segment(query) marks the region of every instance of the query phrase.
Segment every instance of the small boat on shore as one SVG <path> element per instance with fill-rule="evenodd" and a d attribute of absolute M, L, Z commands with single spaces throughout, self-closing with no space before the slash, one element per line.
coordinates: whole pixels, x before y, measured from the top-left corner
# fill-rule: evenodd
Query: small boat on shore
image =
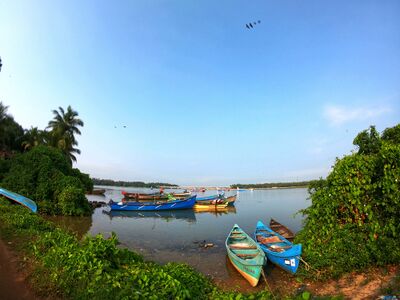
<path fill-rule="evenodd" d="M 32 200 L 21 195 L 10 191 L 3 188 L 0 188 L 0 195 L 1 195 L 10 200 L 21 205 L 26 207 L 36 214 L 37 211 L 37 207 L 36 203 Z"/>
<path fill-rule="evenodd" d="M 248 236 L 236 223 L 233 227 L 226 240 L 226 246 L 228 257 L 232 264 L 239 272 L 253 287 L 257 285 L 259 281 L 261 275 L 262 269 L 266 261 L 265 254 L 255 241 Z"/>
<path fill-rule="evenodd" d="M 111 210 L 126 211 L 157 211 L 168 210 L 185 209 L 189 209 L 193 208 L 196 200 L 196 196 L 192 196 L 184 200 L 161 201 L 149 202 L 127 201 L 122 201 L 117 203 L 111 202 L 110 207 Z"/>
<path fill-rule="evenodd" d="M 271 229 L 260 221 L 258 221 L 256 226 L 255 235 L 255 239 L 270 261 L 285 270 L 293 274 L 296 273 L 299 263 L 302 251 L 302 244 L 293 244 L 282 236 Z"/>
<path fill-rule="evenodd" d="M 280 223 L 277 221 L 271 218 L 270 225 L 269 227 L 274 231 L 282 236 L 288 240 L 291 241 L 293 240 L 295 236 L 293 232 L 285 226 Z"/>

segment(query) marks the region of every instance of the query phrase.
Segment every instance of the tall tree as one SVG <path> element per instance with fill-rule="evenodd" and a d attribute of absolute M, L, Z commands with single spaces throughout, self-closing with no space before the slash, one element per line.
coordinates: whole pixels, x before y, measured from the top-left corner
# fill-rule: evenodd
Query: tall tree
<path fill-rule="evenodd" d="M 46 144 L 48 140 L 47 136 L 48 132 L 41 130 L 40 130 L 36 127 L 31 127 L 31 129 L 25 131 L 22 143 L 22 146 L 25 151 L 29 150 L 36 146 Z"/>
<path fill-rule="evenodd" d="M 7 113 L 8 106 L 5 106 L 0 100 L 0 151 L 6 151 L 2 155 L 6 154 L 10 154 L 12 151 L 16 150 L 21 151 L 21 139 L 23 135 L 23 130 L 21 126 L 16 122 L 15 122 L 13 117 Z"/>
<path fill-rule="evenodd" d="M 73 110 L 69 105 L 66 111 L 61 107 L 59 107 L 59 110 L 53 110 L 54 118 L 49 123 L 47 128 L 51 129 L 50 133 L 51 139 L 50 143 L 55 147 L 61 149 L 69 158 L 71 162 L 76 160 L 76 156 L 73 154 L 80 154 L 80 150 L 74 147 L 78 145 L 78 143 L 75 137 L 76 134 L 79 135 L 81 134 L 79 127 L 85 126 L 82 120 L 78 118 L 78 112 Z"/>

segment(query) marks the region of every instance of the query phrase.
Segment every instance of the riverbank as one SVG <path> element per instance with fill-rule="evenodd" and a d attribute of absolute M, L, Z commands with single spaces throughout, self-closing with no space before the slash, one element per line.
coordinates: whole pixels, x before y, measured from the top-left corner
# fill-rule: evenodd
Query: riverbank
<path fill-rule="evenodd" d="M 39 297 L 34 291 L 27 281 L 27 276 L 20 268 L 20 263 L 21 259 L 15 252 L 10 250 L 9 247 L 13 248 L 14 244 L 13 242 L 4 240 L 4 237 L 0 236 L 0 295 L 2 300 L 43 300 L 46 298 Z"/>
<path fill-rule="evenodd" d="M 75 299 L 78 294 L 83 299 L 89 299 L 102 294 L 111 295 L 114 300 L 126 295 L 132 296 L 134 291 L 147 295 L 160 294 L 159 285 L 164 286 L 163 296 L 176 295 L 172 298 L 232 299 L 240 295 L 241 299 L 252 297 L 256 299 L 267 299 L 271 298 L 262 281 L 256 289 L 249 289 L 243 293 L 236 292 L 235 285 L 215 281 L 213 285 L 209 279 L 183 264 L 170 264 L 160 265 L 145 261 L 137 254 L 116 247 L 117 241 L 115 237 L 105 240 L 101 237 L 88 238 L 80 241 L 70 234 L 57 229 L 52 223 L 44 220 L 39 216 L 31 214 L 21 207 L 0 205 L 0 240 L 6 243 L 5 251 L 0 252 L 4 273 L 9 275 L 1 277 L 1 287 L 13 286 L 13 292 L 21 292 L 21 295 L 13 296 L 9 299 L 39 299 L 32 291 L 29 284 L 23 283 L 27 277 L 36 284 L 35 289 L 40 289 L 40 294 L 64 297 Z M 270 272 L 266 270 L 269 285 L 277 298 L 296 299 L 295 294 L 302 295 L 303 291 L 308 291 L 315 295 L 323 296 L 342 295 L 350 299 L 376 299 L 378 295 L 396 293 L 400 281 L 399 266 L 389 266 L 385 268 L 373 268 L 363 273 L 351 273 L 338 280 L 330 280 L 322 282 L 309 281 L 287 274 L 279 280 L 270 277 Z M 29 274 L 21 275 L 17 267 L 22 260 L 27 265 Z M 11 249 L 17 246 L 22 252 L 7 251 L 7 244 Z M 218 289 L 214 284 L 218 283 Z"/>

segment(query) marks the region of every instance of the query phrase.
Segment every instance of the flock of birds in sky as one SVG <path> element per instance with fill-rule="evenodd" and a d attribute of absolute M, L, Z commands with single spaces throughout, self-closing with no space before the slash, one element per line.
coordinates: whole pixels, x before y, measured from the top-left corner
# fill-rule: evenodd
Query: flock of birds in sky
<path fill-rule="evenodd" d="M 256 22 L 251 22 L 246 24 L 246 28 L 248 29 L 252 29 L 256 26 L 262 22 L 259 20 Z"/>

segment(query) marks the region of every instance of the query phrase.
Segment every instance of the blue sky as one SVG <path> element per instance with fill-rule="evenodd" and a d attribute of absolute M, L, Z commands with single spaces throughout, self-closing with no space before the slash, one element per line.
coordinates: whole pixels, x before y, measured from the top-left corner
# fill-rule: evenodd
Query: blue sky
<path fill-rule="evenodd" d="M 3 68 L 0 74 L 0 97 L 16 120 L 26 128 L 33 126 L 44 128 L 52 117 L 51 109 L 71 105 L 86 123 L 78 140 L 82 153 L 78 158 L 77 167 L 95 177 L 126 180 L 163 181 L 181 184 L 208 185 L 305 180 L 327 175 L 336 158 L 349 153 L 353 149 L 352 140 L 358 132 L 373 124 L 380 130 L 400 122 L 400 1 L 186 1 L 31 1 L 5 0 L 0 3 L 0 55 L 3 61 Z M 253 30 L 246 29 L 245 23 L 261 20 Z"/>

